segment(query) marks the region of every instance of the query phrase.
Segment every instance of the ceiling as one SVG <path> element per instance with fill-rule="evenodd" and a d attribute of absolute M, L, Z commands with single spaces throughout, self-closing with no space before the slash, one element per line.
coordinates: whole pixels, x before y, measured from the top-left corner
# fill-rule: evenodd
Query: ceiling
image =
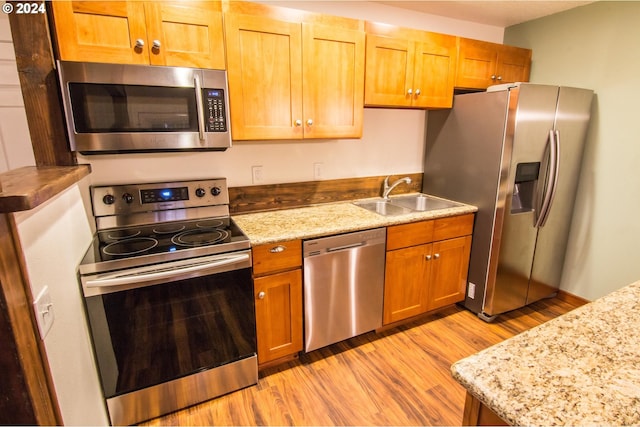
<path fill-rule="evenodd" d="M 546 16 L 593 2 L 594 1 L 576 1 L 556 0 L 552 1 L 532 0 L 487 1 L 479 0 L 467 1 L 449 0 L 445 1 L 425 0 L 389 0 L 377 2 L 387 5 L 428 14 L 441 16 L 478 23 L 505 28 L 509 26 Z"/>

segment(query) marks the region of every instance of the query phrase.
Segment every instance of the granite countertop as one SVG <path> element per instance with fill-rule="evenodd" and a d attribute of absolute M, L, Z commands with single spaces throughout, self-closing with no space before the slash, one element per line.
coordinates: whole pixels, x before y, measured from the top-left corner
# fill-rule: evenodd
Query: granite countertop
<path fill-rule="evenodd" d="M 405 214 L 396 216 L 383 216 L 354 205 L 350 202 L 336 202 L 306 207 L 273 211 L 234 215 L 233 218 L 236 223 L 250 239 L 252 245 L 258 245 L 296 239 L 305 239 L 398 224 L 477 212 L 477 207 L 464 204 L 451 208 Z"/>
<path fill-rule="evenodd" d="M 640 285 L 639 281 L 550 321 L 453 364 L 451 369 L 454 378 L 493 412 L 511 425 L 640 425 Z"/>

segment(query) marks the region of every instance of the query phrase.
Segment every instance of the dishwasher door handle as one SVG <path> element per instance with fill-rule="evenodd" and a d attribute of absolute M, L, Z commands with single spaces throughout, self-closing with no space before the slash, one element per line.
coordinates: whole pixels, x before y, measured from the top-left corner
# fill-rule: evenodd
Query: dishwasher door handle
<path fill-rule="evenodd" d="M 334 252 L 342 250 L 350 249 L 359 247 L 363 246 L 367 243 L 365 242 L 358 242 L 356 243 L 328 248 L 325 250 L 328 252 Z"/>

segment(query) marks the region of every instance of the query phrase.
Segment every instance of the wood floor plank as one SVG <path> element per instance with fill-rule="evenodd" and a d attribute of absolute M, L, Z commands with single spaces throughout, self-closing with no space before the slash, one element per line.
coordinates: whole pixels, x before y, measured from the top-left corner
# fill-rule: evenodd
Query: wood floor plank
<path fill-rule="evenodd" d="M 457 425 L 461 423 L 466 391 L 450 375 L 450 365 L 456 361 L 576 308 L 574 304 L 555 298 L 540 301 L 530 306 L 501 315 L 492 323 L 486 323 L 467 310 L 453 306 L 422 319 L 377 334 L 373 332 L 302 355 L 299 359 L 262 371 L 258 384 L 142 424 L 152 426 L 175 425 L 190 426 L 211 425 L 260 426 L 357 425 Z"/>

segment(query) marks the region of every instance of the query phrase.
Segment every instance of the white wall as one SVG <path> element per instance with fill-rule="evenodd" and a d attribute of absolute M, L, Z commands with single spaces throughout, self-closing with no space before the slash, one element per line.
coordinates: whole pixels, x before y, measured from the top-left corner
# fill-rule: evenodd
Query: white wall
<path fill-rule="evenodd" d="M 64 424 L 69 425 L 107 425 L 108 420 L 92 350 L 90 337 L 84 311 L 82 295 L 76 273 L 76 268 L 86 251 L 93 234 L 92 226 L 81 197 L 81 192 L 87 191 L 88 179 L 85 179 L 35 209 L 15 214 L 19 237 L 25 256 L 28 278 L 33 295 L 37 296 L 46 285 L 49 289 L 55 320 L 44 340 L 48 360 Z"/>
<path fill-rule="evenodd" d="M 425 111 L 411 110 L 365 109 L 363 139 L 325 140 L 300 142 L 288 141 L 262 141 L 252 142 L 234 141 L 233 146 L 224 152 L 147 154 L 79 156 L 79 163 L 90 163 L 92 167 L 91 179 L 93 184 L 107 184 L 174 179 L 189 179 L 213 177 L 226 177 L 230 186 L 241 186 L 252 185 L 251 166 L 262 165 L 264 184 L 307 181 L 314 181 L 313 168 L 314 163 L 322 163 L 322 179 L 332 179 L 402 173 L 423 172 L 424 131 Z"/>
<path fill-rule="evenodd" d="M 640 124 L 638 102 L 640 91 L 638 80 L 640 73 L 640 2 L 623 2 L 602 1 L 509 28 L 505 31 L 505 42 L 533 49 L 531 81 L 591 88 L 595 90 L 596 96 L 577 197 L 561 288 L 569 292 L 592 300 L 640 279 L 640 222 L 637 217 L 640 210 Z"/>
<path fill-rule="evenodd" d="M 152 181 L 170 179 L 184 179 L 214 177 L 219 176 L 226 177 L 230 186 L 243 186 L 252 185 L 251 167 L 255 165 L 263 166 L 263 184 L 308 181 L 314 180 L 314 163 L 322 163 L 322 179 L 329 179 L 423 172 L 424 128 L 425 112 L 417 110 L 381 109 L 365 108 L 363 138 L 359 140 L 323 140 L 299 142 L 291 141 L 270 141 L 250 142 L 234 141 L 234 146 L 222 153 L 191 153 L 79 156 L 79 162 L 92 164 L 91 180 L 93 184 L 125 183 L 140 180 Z M 280 1 L 271 3 L 310 11 L 387 23 L 438 32 L 458 35 L 495 42 L 502 42 L 503 28 L 478 24 L 418 13 L 365 1 Z"/>
<path fill-rule="evenodd" d="M 8 16 L 4 13 L 0 13 L 0 173 L 24 166 L 35 165 L 34 157 L 29 136 L 28 128 L 16 65 L 15 54 L 12 42 Z"/>

